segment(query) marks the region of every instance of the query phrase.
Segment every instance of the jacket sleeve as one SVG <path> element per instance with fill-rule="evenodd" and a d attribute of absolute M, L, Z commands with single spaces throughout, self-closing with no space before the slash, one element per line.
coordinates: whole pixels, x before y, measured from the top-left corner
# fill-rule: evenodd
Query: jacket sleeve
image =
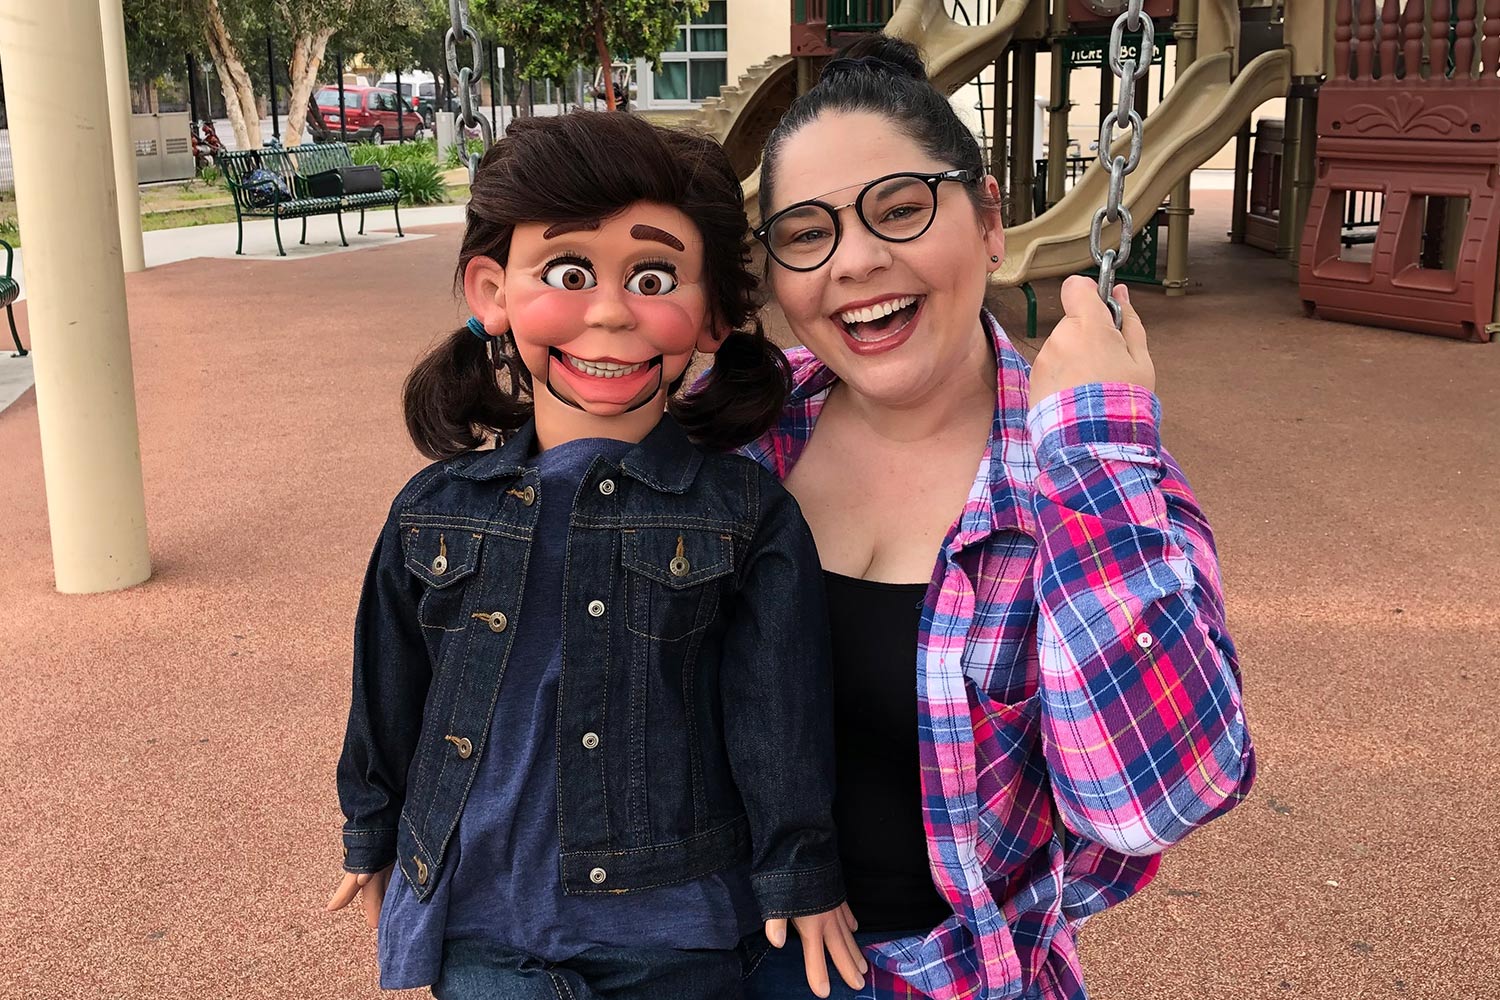
<path fill-rule="evenodd" d="M 1076 833 L 1128 855 L 1155 854 L 1243 800 L 1252 785 L 1256 765 L 1241 702 L 1241 680 L 1235 648 L 1227 632 L 1218 563 L 1211 530 L 1180 469 L 1159 443 L 1159 400 L 1143 386 L 1101 382 L 1057 393 L 1039 402 L 1027 416 L 1039 470 L 1034 498 L 1039 550 L 1036 566 L 1043 738 L 1049 770 L 1064 823 Z"/>
<path fill-rule="evenodd" d="M 352 698 L 343 749 L 337 768 L 337 787 L 346 822 L 343 829 L 344 869 L 351 872 L 374 872 L 395 861 L 396 831 L 405 796 L 407 773 L 417 744 L 432 669 L 416 613 L 420 582 L 406 568 L 394 508 L 371 555 L 355 624 Z"/>
<path fill-rule="evenodd" d="M 831 910 L 845 898 L 832 819 L 834 760 L 831 673 L 827 617 L 819 563 L 812 536 L 793 498 L 762 470 L 755 470 L 762 501 L 761 521 L 740 575 L 740 589 L 724 642 L 721 683 L 727 751 L 734 779 L 746 807 L 752 839 L 751 883 L 764 920 L 799 916 Z"/>

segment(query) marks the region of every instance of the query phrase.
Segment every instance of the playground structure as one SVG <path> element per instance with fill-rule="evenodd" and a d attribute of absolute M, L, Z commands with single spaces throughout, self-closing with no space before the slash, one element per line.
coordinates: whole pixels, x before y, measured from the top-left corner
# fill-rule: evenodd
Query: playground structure
<path fill-rule="evenodd" d="M 1298 282 L 1309 314 L 1482 342 L 1500 332 L 1500 301 L 1496 292 L 1497 245 L 1500 241 L 1500 0 L 1486 1 L 1481 35 L 1476 0 L 1432 2 L 1387 0 L 1378 12 L 1371 0 L 1352 10 L 1350 0 L 1338 0 L 1333 73 L 1319 95 L 1316 183 L 1301 248 Z M 1364 193 L 1376 193 L 1381 209 L 1370 252 L 1358 254 L 1339 237 L 1348 202 Z M 1430 31 L 1430 23 L 1451 25 L 1451 31 Z"/>

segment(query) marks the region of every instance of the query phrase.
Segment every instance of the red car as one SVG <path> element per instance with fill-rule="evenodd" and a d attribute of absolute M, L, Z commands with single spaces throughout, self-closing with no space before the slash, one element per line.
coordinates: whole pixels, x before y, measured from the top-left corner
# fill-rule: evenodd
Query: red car
<path fill-rule="evenodd" d="M 324 86 L 315 93 L 313 100 L 318 112 L 308 124 L 315 141 L 340 141 L 347 134 L 348 141 L 366 141 L 376 144 L 401 136 L 414 137 L 424 128 L 424 122 L 416 108 L 416 100 L 402 112 L 398 124 L 398 112 L 402 98 L 392 89 L 363 86 L 344 86 L 343 131 L 341 131 L 338 86 Z"/>

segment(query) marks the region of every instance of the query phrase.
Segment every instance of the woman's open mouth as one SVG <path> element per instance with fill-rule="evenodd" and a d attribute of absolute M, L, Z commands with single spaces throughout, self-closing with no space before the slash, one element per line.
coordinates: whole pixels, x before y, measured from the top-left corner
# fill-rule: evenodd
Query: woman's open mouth
<path fill-rule="evenodd" d="M 846 337 L 846 342 L 855 353 L 870 354 L 892 349 L 905 342 L 915 328 L 915 321 L 925 301 L 925 296 L 903 295 L 836 313 L 833 318 Z"/>

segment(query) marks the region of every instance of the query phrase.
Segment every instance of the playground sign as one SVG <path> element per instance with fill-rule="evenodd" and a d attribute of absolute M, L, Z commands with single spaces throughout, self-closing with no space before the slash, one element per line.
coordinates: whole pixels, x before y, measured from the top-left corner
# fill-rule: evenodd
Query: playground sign
<path fill-rule="evenodd" d="M 1098 37 L 1071 38 L 1064 41 L 1065 56 L 1071 68 L 1105 68 L 1107 64 L 1106 46 L 1107 39 Z M 1121 58 L 1138 59 L 1140 50 L 1140 40 L 1138 36 L 1133 39 L 1126 39 L 1122 45 Z M 1152 63 L 1164 65 L 1164 39 L 1156 41 L 1153 46 Z"/>

